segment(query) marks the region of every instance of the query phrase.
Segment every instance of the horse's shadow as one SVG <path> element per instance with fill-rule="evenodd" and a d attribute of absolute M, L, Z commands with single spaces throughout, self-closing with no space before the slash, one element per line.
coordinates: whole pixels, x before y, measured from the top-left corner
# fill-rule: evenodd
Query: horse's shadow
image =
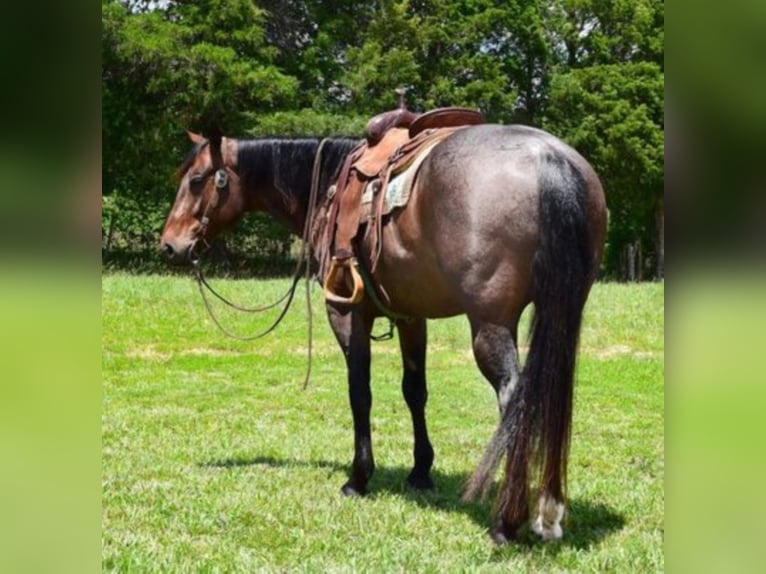
<path fill-rule="evenodd" d="M 399 466 L 377 466 L 369 487 L 368 497 L 391 496 L 401 496 L 423 508 L 434 509 L 445 512 L 461 512 L 481 526 L 489 525 L 492 518 L 492 502 L 464 502 L 461 498 L 463 488 L 469 477 L 468 473 L 447 473 L 433 468 L 431 475 L 436 487 L 430 490 L 417 490 L 408 486 L 406 482 L 410 469 Z M 548 551 L 556 552 L 558 548 L 569 546 L 580 550 L 589 548 L 610 534 L 621 529 L 625 523 L 625 518 L 605 504 L 570 498 L 568 502 L 568 518 L 565 528 L 565 536 L 559 543 L 547 544 Z M 232 458 L 199 463 L 204 468 L 229 468 L 259 466 L 278 468 L 293 468 L 298 467 L 319 468 L 340 472 L 348 471 L 348 465 L 335 461 L 320 460 L 315 461 L 286 460 L 265 456 L 248 459 Z M 541 542 L 524 528 L 517 541 L 517 545 L 531 547 Z"/>

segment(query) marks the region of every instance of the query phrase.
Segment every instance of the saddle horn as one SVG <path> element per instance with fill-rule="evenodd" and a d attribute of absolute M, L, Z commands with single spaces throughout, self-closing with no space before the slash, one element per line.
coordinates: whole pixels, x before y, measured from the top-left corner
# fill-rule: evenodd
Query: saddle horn
<path fill-rule="evenodd" d="M 407 86 L 402 86 L 395 89 L 395 93 L 399 94 L 399 99 L 398 108 L 407 110 L 406 99 L 406 94 L 408 90 Z"/>
<path fill-rule="evenodd" d="M 365 137 L 369 146 L 371 147 L 377 144 L 388 130 L 395 128 L 408 128 L 417 119 L 418 115 L 406 108 L 405 96 L 407 91 L 407 87 L 399 87 L 395 91 L 399 96 L 398 108 L 374 116 L 368 123 L 365 129 Z"/>

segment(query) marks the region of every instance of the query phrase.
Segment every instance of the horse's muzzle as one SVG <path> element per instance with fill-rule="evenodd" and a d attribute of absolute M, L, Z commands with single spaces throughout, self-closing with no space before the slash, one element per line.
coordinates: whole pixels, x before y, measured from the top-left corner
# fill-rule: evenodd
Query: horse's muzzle
<path fill-rule="evenodd" d="M 192 263 L 195 258 L 194 251 L 195 241 L 182 246 L 177 245 L 170 241 L 162 240 L 159 248 L 160 252 L 164 255 L 168 263 L 172 265 L 187 265 Z"/>

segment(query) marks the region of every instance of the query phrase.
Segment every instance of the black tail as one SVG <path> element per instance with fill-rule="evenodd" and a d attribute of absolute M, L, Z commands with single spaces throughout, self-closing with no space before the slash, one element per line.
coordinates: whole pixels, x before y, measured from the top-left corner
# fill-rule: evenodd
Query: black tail
<path fill-rule="evenodd" d="M 532 322 L 530 348 L 521 376 L 504 413 L 500 424 L 478 468 L 467 485 L 463 498 L 470 499 L 487 492 L 503 454 L 508 452 L 506 483 L 499 500 L 501 514 L 509 524 L 518 525 L 526 519 L 528 512 L 527 480 L 530 472 L 538 471 L 541 488 L 560 500 L 564 500 L 570 435 L 575 364 L 583 307 L 594 276 L 593 257 L 589 239 L 586 204 L 587 185 L 579 170 L 560 154 L 548 153 L 541 158 L 539 170 L 540 201 L 539 206 L 540 241 L 533 261 L 533 299 L 535 310 Z"/>

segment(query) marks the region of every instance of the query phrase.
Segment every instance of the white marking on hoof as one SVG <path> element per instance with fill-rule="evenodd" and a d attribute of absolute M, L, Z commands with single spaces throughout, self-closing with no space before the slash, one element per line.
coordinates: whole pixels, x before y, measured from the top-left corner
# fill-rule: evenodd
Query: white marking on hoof
<path fill-rule="evenodd" d="M 565 507 L 563 503 L 557 501 L 551 497 L 541 496 L 538 502 L 538 514 L 531 526 L 533 531 L 544 540 L 557 540 L 562 538 L 563 532 L 561 524 L 564 514 Z"/>

